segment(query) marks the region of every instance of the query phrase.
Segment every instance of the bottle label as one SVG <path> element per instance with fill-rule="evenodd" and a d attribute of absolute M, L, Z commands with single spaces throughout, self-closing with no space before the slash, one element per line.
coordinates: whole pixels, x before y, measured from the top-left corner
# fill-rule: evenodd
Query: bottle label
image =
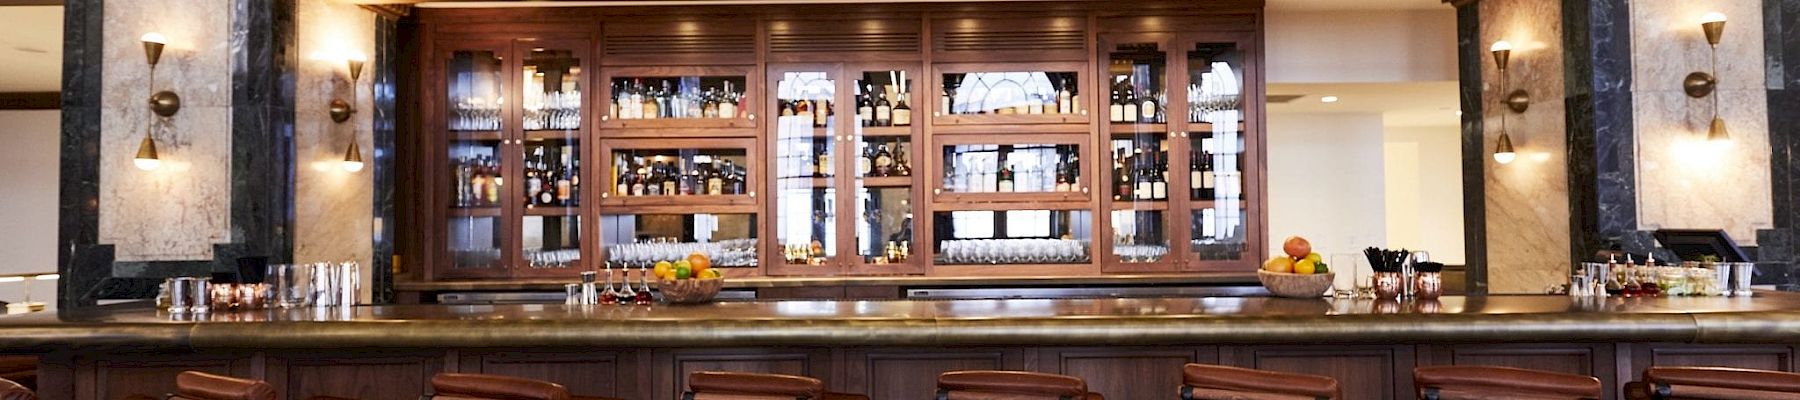
<path fill-rule="evenodd" d="M 1008 180 L 998 181 L 998 192 L 1012 192 L 1014 189 L 1014 185 L 1013 181 Z"/>
<path fill-rule="evenodd" d="M 1154 199 L 1165 199 L 1167 196 L 1167 186 L 1166 182 L 1154 182 L 1152 185 L 1152 195 Z"/>
<path fill-rule="evenodd" d="M 895 126 L 909 126 L 911 118 L 911 109 L 897 109 L 892 111 L 892 124 Z"/>
<path fill-rule="evenodd" d="M 1198 189 L 1203 188 L 1203 173 L 1200 171 L 1194 171 L 1190 173 L 1190 189 Z"/>

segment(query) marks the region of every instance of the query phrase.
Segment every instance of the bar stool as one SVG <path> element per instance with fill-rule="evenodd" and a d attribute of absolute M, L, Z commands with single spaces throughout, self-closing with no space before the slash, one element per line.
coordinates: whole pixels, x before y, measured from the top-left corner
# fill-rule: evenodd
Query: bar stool
<path fill-rule="evenodd" d="M 18 383 L 4 379 L 0 379 L 0 400 L 35 400 L 38 398 L 33 391 Z"/>
<path fill-rule="evenodd" d="M 1592 399 L 1601 399 L 1601 381 L 1593 377 L 1506 367 L 1484 366 L 1429 366 L 1416 368 L 1414 372 L 1415 385 L 1420 399 L 1429 400 L 1478 400 L 1502 398 L 1516 400 Z"/>
<path fill-rule="evenodd" d="M 690 374 L 688 380 L 689 391 L 682 395 L 682 400 L 706 400 L 711 399 L 730 400 L 868 400 L 867 396 L 855 394 L 825 392 L 822 381 L 810 377 L 775 374 L 700 371 Z"/>
<path fill-rule="evenodd" d="M 262 381 L 215 375 L 193 371 L 185 371 L 176 376 L 176 393 L 169 395 L 166 400 L 274 400 L 276 395 L 271 385 Z"/>
<path fill-rule="evenodd" d="M 1624 398 L 1630 400 L 1748 399 L 1791 399 L 1800 398 L 1800 374 L 1774 371 L 1711 367 L 1652 367 L 1645 371 L 1641 381 L 1628 383 L 1625 387 Z"/>
<path fill-rule="evenodd" d="M 439 398 L 463 400 L 618 400 L 609 398 L 573 396 L 561 384 L 523 378 L 496 375 L 457 373 L 440 373 L 433 376 L 431 383 L 434 393 L 424 396 L 425 399 Z"/>
<path fill-rule="evenodd" d="M 0 356 L 0 379 L 9 380 L 28 388 L 36 388 L 36 380 L 38 360 L 36 356 Z"/>
<path fill-rule="evenodd" d="M 1289 399 L 1342 400 L 1338 381 L 1333 378 L 1314 375 L 1276 372 L 1225 366 L 1201 364 L 1186 364 L 1183 369 L 1184 383 L 1180 390 L 1180 399 L 1185 400 Z"/>
<path fill-rule="evenodd" d="M 1015 371 L 953 371 L 941 374 L 938 379 L 938 400 L 1104 400 L 1103 396 L 1097 393 L 1088 392 L 1085 382 L 1081 378 L 1053 374 Z"/>

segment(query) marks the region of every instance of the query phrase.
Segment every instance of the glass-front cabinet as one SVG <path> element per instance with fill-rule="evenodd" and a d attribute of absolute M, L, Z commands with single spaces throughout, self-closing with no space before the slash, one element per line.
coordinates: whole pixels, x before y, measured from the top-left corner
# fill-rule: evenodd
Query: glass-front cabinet
<path fill-rule="evenodd" d="M 936 91 L 937 102 L 933 114 L 933 124 L 940 126 L 973 125 L 1062 124 L 1088 124 L 1087 112 L 1083 92 L 1085 64 L 1052 62 L 1027 64 L 941 64 L 935 67 L 940 87 Z"/>
<path fill-rule="evenodd" d="M 751 78 L 753 68 L 746 66 L 665 66 L 653 67 L 637 66 L 633 67 L 610 67 L 601 72 L 604 92 L 600 97 L 601 127 L 612 130 L 605 133 L 609 136 L 717 136 L 723 131 L 705 129 L 739 128 L 733 136 L 753 136 L 758 114 Z"/>
<path fill-rule="evenodd" d="M 773 241 L 766 271 L 774 275 L 899 274 L 924 272 L 914 256 L 920 252 L 913 236 L 920 223 L 914 219 L 914 204 L 918 203 L 915 149 L 916 126 L 914 84 L 918 69 L 886 64 L 831 64 L 776 65 L 770 68 L 768 146 L 770 164 L 769 234 Z"/>
<path fill-rule="evenodd" d="M 618 214 L 602 213 L 600 217 L 601 250 L 605 260 L 615 267 L 641 268 L 650 266 L 658 261 L 686 259 L 690 254 L 699 253 L 707 255 L 714 267 L 723 268 L 727 276 L 753 275 L 759 263 L 757 235 L 758 223 L 755 213 L 658 213 Z"/>
<path fill-rule="evenodd" d="M 1254 270 L 1260 233 L 1253 201 L 1260 178 L 1247 165 L 1254 165 L 1257 144 L 1244 134 L 1257 110 L 1245 109 L 1250 70 L 1246 66 L 1244 47 L 1249 39 L 1224 35 L 1126 34 L 1101 36 L 1103 73 L 1107 92 L 1105 123 L 1101 124 L 1108 145 L 1103 155 L 1112 172 L 1105 174 L 1106 189 L 1101 202 L 1111 205 L 1103 224 L 1111 234 L 1102 247 L 1110 258 L 1103 269 L 1108 272 L 1147 272 L 1193 270 Z"/>
<path fill-rule="evenodd" d="M 933 264 L 937 266 L 961 266 L 1030 265 L 1034 266 L 1087 264 L 1091 263 L 1093 215 L 1085 209 L 1008 209 L 933 211 Z M 1006 274 L 1005 270 L 993 270 L 993 273 Z"/>

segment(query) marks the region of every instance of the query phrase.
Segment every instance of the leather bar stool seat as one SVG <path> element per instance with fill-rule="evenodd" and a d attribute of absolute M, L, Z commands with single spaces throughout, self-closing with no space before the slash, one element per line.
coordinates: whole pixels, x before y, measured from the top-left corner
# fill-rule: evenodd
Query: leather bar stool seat
<path fill-rule="evenodd" d="M 826 392 L 822 381 L 815 378 L 789 375 L 728 372 L 711 372 L 704 371 L 691 373 L 688 380 L 690 391 L 683 394 L 682 400 L 869 400 L 866 396 L 855 394 Z"/>
<path fill-rule="evenodd" d="M 1070 376 L 1042 373 L 1014 371 L 954 371 L 941 374 L 938 379 L 938 400 L 1105 400 L 1100 394 L 1089 392 L 1083 379 Z"/>
<path fill-rule="evenodd" d="M 555 383 L 517 377 L 481 374 L 453 373 L 439 373 L 432 378 L 431 382 L 434 394 L 426 396 L 427 399 L 450 400 L 618 400 L 609 398 L 573 396 L 564 386 Z"/>
<path fill-rule="evenodd" d="M 1800 399 L 1800 374 L 1774 371 L 1709 367 L 1652 367 L 1644 372 L 1643 380 L 1627 384 L 1624 393 L 1626 399 L 1632 400 L 1771 399 Z"/>
<path fill-rule="evenodd" d="M 193 371 L 185 371 L 176 376 L 176 393 L 169 395 L 167 400 L 273 400 L 277 397 L 272 386 L 263 381 L 222 376 Z"/>
<path fill-rule="evenodd" d="M 38 398 L 33 391 L 18 383 L 4 379 L 0 379 L 0 400 L 35 400 Z"/>
<path fill-rule="evenodd" d="M 1420 400 L 1548 400 L 1599 399 L 1602 395 L 1601 381 L 1595 377 L 1507 367 L 1483 366 L 1429 366 L 1416 368 L 1414 372 L 1415 384 Z"/>
<path fill-rule="evenodd" d="M 1179 388 L 1181 400 L 1342 400 L 1338 381 L 1333 378 L 1314 375 L 1276 372 L 1225 366 L 1201 364 L 1186 364 L 1183 369 L 1183 386 Z"/>

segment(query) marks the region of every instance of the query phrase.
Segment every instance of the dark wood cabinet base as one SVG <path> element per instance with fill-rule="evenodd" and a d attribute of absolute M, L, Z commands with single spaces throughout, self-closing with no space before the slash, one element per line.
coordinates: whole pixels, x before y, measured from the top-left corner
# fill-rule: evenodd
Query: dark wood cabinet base
<path fill-rule="evenodd" d="M 54 353 L 42 358 L 40 389 L 45 399 L 116 399 L 135 394 L 158 395 L 171 391 L 176 373 L 193 370 L 268 380 L 285 399 L 300 399 L 322 395 L 366 399 L 412 399 L 428 391 L 429 376 L 439 372 L 470 372 L 508 375 L 559 382 L 576 394 L 637 399 L 671 399 L 681 392 L 691 371 L 710 370 L 784 373 L 819 377 L 834 390 L 867 394 L 876 399 L 930 399 L 937 374 L 955 370 L 988 369 L 1037 371 L 1082 376 L 1094 391 L 1116 399 L 1174 398 L 1183 363 L 1198 362 L 1334 376 L 1342 382 L 1348 399 L 1411 398 L 1411 368 L 1428 365 L 1496 365 L 1593 375 L 1617 389 L 1652 365 L 1719 366 L 1794 371 L 1794 345 L 1705 345 L 1662 343 L 1561 343 L 1338 345 L 1323 343 L 1316 345 L 1229 346 L 1010 347 L 947 347 L 613 348 L 403 350 L 346 350 L 329 352 L 158 353 Z"/>

